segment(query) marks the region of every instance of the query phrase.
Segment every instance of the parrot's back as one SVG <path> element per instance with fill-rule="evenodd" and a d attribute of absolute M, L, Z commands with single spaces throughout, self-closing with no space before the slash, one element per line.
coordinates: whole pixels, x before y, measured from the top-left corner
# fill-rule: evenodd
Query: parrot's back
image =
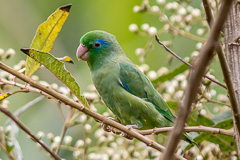
<path fill-rule="evenodd" d="M 120 56 L 116 57 L 112 57 L 112 59 L 108 59 L 107 63 L 102 65 L 102 67 L 92 72 L 93 77 L 93 81 L 98 91 L 102 97 L 104 101 L 108 107 L 114 114 L 119 121 L 125 125 L 134 124 L 138 125 L 139 128 L 144 129 L 149 129 L 155 127 L 159 127 L 170 126 L 173 122 L 170 120 L 173 116 L 166 103 L 161 99 L 159 92 L 153 93 L 156 91 L 151 84 L 144 74 L 142 74 L 128 58 L 124 56 Z M 167 105 L 162 107 L 162 108 L 167 107 L 164 109 L 162 114 L 156 108 L 158 103 L 159 104 Z M 170 115 L 167 120 L 164 115 L 169 111 Z M 160 102 L 158 102 L 153 98 L 159 98 Z"/>

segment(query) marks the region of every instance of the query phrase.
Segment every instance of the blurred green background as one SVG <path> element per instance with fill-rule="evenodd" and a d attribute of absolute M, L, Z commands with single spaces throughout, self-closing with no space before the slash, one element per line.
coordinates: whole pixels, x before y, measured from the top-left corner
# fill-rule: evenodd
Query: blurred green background
<path fill-rule="evenodd" d="M 139 37 L 128 30 L 129 25 L 133 23 L 140 25 L 144 23 L 160 28 L 162 25 L 157 17 L 148 14 L 134 13 L 132 8 L 136 5 L 140 5 L 142 1 L 136 0 L 123 0 L 119 1 L 107 0 L 90 0 L 86 1 L 74 0 L 61 0 L 55 1 L 43 0 L 39 1 L 25 0 L 9 0 L 0 2 L 0 47 L 6 51 L 9 48 L 13 48 L 16 52 L 15 57 L 5 63 L 12 66 L 27 57 L 19 50 L 20 48 L 29 47 L 34 36 L 38 26 L 52 13 L 60 6 L 72 3 L 70 14 L 57 39 L 51 53 L 57 57 L 61 57 L 67 55 L 71 57 L 75 61 L 75 65 L 66 64 L 68 69 L 76 79 L 80 86 L 82 92 L 87 90 L 88 85 L 92 83 L 87 63 L 82 61 L 78 62 L 75 57 L 75 53 L 78 46 L 80 37 L 85 33 L 92 30 L 104 30 L 115 35 L 124 50 L 131 60 L 140 65 L 139 59 L 135 53 L 135 48 L 143 48 L 148 40 L 148 37 Z M 62 120 L 60 116 L 59 111 L 55 105 L 44 99 L 36 106 L 26 111 L 19 119 L 35 134 L 40 130 L 46 133 L 53 132 L 54 135 L 59 135 L 62 128 Z M 35 143 L 30 140 L 24 132 L 20 131 L 19 140 L 25 160 L 43 160 L 48 158 L 43 151 L 39 151 Z M 146 58 L 146 63 L 149 64 L 150 68 L 156 70 L 163 66 L 167 65 L 166 57 L 167 53 L 155 42 L 155 50 L 150 51 Z M 173 48 L 181 57 L 189 56 L 195 48 L 197 42 L 183 37 L 174 37 Z M 10 97 L 8 100 L 10 101 L 9 110 L 14 111 L 24 105 L 32 99 L 38 96 L 38 94 L 26 93 Z M 45 69 L 39 69 L 36 73 L 41 79 L 48 82 L 61 84 L 50 72 Z M 78 136 L 81 129 L 79 126 L 68 130 L 67 135 Z M 160 37 L 161 40 L 169 40 L 167 33 Z M 172 68 L 180 63 L 175 59 L 173 65 L 167 67 Z M 7 117 L 0 117 L 0 125 L 2 125 Z M 5 159 L 4 153 L 0 153 L 0 158 Z M 220 72 L 216 72 L 217 76 L 221 79 Z M 196 4 L 200 4 L 200 1 L 195 1 Z M 214 69 L 220 66 L 215 64 Z"/>

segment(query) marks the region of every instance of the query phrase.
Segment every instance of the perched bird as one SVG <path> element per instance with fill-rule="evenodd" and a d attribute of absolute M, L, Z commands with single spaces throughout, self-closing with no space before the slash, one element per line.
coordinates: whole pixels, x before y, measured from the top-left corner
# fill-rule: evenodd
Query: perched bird
<path fill-rule="evenodd" d="M 80 44 L 77 50 L 76 55 L 78 59 L 81 59 L 87 62 L 92 74 L 92 78 L 95 86 L 107 106 L 113 113 L 116 119 L 123 124 L 139 129 L 148 129 L 156 127 L 161 127 L 172 126 L 175 118 L 165 101 L 149 80 L 125 54 L 114 35 L 113 35 L 104 31 L 97 30 L 86 33 L 80 40 Z M 185 140 L 191 143 L 195 143 L 185 132 L 184 135 Z"/>

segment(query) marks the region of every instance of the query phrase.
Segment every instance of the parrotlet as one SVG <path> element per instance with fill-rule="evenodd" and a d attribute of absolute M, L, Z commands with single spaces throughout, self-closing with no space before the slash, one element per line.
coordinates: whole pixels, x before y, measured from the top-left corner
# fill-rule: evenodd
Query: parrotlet
<path fill-rule="evenodd" d="M 96 88 L 106 105 L 113 113 L 118 121 L 125 125 L 132 126 L 138 129 L 150 129 L 156 127 L 162 127 L 173 126 L 175 117 L 162 97 L 160 93 L 156 90 L 151 82 L 126 55 L 117 40 L 115 36 L 104 31 L 96 30 L 87 33 L 81 37 L 79 46 L 76 53 L 77 58 L 87 62 L 91 72 L 93 81 Z M 190 136 L 184 133 L 184 139 L 190 143 L 195 143 Z"/>

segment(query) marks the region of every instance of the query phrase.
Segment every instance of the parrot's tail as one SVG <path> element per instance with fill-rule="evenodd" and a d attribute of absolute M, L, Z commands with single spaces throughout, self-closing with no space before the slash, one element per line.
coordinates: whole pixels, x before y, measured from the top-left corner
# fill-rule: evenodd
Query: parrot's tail
<path fill-rule="evenodd" d="M 198 144 L 186 133 L 182 134 L 184 135 L 184 139 L 191 144 L 192 144 L 198 147 Z"/>

